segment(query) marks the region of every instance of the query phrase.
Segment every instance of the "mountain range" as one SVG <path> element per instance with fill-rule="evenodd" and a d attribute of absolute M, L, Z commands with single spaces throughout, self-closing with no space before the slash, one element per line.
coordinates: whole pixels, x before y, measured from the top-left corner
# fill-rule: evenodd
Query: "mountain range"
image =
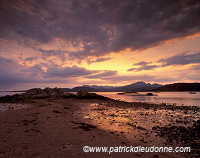
<path fill-rule="evenodd" d="M 176 83 L 164 85 L 159 84 L 155 83 L 154 84 L 146 83 L 142 81 L 140 81 L 127 85 L 118 87 L 114 86 L 107 86 L 89 85 L 85 85 L 77 87 L 71 88 L 61 88 L 63 91 L 68 92 L 76 92 L 80 90 L 85 90 L 89 92 L 120 92 L 137 91 L 200 91 L 200 83 Z"/>
<path fill-rule="evenodd" d="M 176 83 L 164 85 L 159 84 L 155 83 L 154 84 L 146 83 L 142 81 L 140 81 L 128 85 L 116 87 L 117 86 L 107 86 L 89 85 L 85 85 L 72 88 L 60 88 L 65 92 L 77 92 L 80 90 L 85 90 L 89 92 L 125 92 L 148 91 L 187 91 L 200 91 L 200 83 Z M 24 92 L 27 90 L 22 90 L 20 91 L 0 91 L 1 92 Z"/>
<path fill-rule="evenodd" d="M 147 91 L 157 88 L 161 87 L 164 85 L 153 83 L 155 84 L 146 83 L 142 81 L 138 81 L 140 82 L 132 83 L 133 84 L 118 87 L 110 86 L 101 86 L 95 85 L 89 86 L 91 85 L 85 85 L 77 87 L 71 88 L 73 89 L 66 88 L 62 88 L 63 91 L 68 92 L 76 92 L 80 90 L 85 90 L 89 92 L 118 92 L 135 91 Z"/>

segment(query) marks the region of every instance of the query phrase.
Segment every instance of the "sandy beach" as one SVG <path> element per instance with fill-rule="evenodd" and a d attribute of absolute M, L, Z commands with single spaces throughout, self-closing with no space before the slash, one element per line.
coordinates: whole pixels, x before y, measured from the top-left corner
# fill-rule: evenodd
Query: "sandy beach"
<path fill-rule="evenodd" d="M 39 157 L 43 158 L 50 157 L 125 157 L 150 157 L 154 158 L 161 157 L 199 157 L 199 130 L 200 110 L 196 107 L 178 107 L 166 105 L 162 105 L 139 103 L 129 103 L 108 99 L 87 99 L 65 98 L 50 98 L 48 99 L 32 99 L 15 101 L 15 105 L 27 105 L 20 109 L 9 108 L 4 111 L 0 112 L 0 157 L 5 158 L 12 158 L 16 157 L 29 158 Z M 119 153 L 105 153 L 101 152 L 95 153 L 87 153 L 83 152 L 83 147 L 87 145 L 91 147 L 107 147 L 130 146 L 141 146 L 145 147 L 154 146 L 191 147 L 191 152 L 183 153 L 165 153 L 151 152 L 145 153 L 138 152 L 127 153 L 123 152 Z"/>

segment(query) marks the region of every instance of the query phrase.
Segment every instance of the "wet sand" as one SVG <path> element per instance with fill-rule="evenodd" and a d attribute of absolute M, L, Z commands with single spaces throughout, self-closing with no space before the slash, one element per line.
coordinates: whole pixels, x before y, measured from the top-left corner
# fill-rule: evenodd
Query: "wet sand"
<path fill-rule="evenodd" d="M 200 113 L 199 108 L 179 107 L 139 103 L 127 103 L 119 101 L 110 100 L 88 99 L 32 99 L 24 101 L 18 101 L 17 104 L 22 105 L 29 105 L 28 107 L 14 110 L 10 109 L 0 113 L 0 157 L 5 158 L 20 157 L 24 158 L 45 157 L 116 157 L 161 157 L 199 157 L 199 150 L 200 138 L 191 135 L 199 136 L 198 125 L 194 126 L 200 119 Z M 192 146 L 192 153 L 110 153 L 84 153 L 83 149 L 84 145 L 102 147 L 131 146 Z"/>

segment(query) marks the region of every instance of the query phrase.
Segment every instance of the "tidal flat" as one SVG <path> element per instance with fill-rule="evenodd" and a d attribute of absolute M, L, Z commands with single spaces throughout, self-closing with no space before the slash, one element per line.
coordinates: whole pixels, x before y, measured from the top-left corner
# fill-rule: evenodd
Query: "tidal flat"
<path fill-rule="evenodd" d="M 0 157 L 146 157 L 199 157 L 200 141 L 200 111 L 199 107 L 187 106 L 162 105 L 134 102 L 133 103 L 115 100 L 107 98 L 103 99 L 63 98 L 47 98 L 45 99 L 30 99 L 14 101 L 18 105 L 29 105 L 24 108 L 18 109 L 6 109 L 8 110 L 0 113 L 0 136 Z M 98 153 L 84 153 L 82 148 L 86 145 L 93 147 L 106 147 L 129 146 L 141 146 L 146 147 L 157 146 L 187 147 L 191 147 L 191 152 L 181 153 L 182 152 L 172 153 L 160 153 L 156 152 L 150 153 L 139 152 L 135 153 Z"/>

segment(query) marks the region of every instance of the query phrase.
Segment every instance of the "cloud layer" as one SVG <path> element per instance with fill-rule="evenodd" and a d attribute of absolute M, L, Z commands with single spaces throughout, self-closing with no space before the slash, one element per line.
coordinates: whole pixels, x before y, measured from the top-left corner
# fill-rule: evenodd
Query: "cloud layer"
<path fill-rule="evenodd" d="M 191 64 L 199 64 L 194 66 L 193 65 L 193 70 L 197 70 L 199 69 L 200 61 L 200 53 L 191 54 L 187 54 L 183 53 L 179 55 L 178 55 L 163 59 L 159 59 L 161 60 L 157 61 L 157 65 L 153 64 L 151 63 L 153 62 L 147 62 L 143 61 L 133 64 L 133 66 L 138 66 L 129 69 L 126 71 L 134 71 L 136 72 L 146 70 L 153 70 L 157 68 L 163 68 L 167 66 L 172 66 L 177 65 L 181 66 Z"/>
<path fill-rule="evenodd" d="M 126 50 L 134 53 L 134 50 L 142 50 L 156 46 L 160 46 L 167 41 L 194 35 L 200 33 L 200 22 L 199 18 L 200 12 L 200 0 L 179 0 L 181 1 L 168 0 L 72 0 L 1 0 L 0 11 L 0 41 L 6 41 L 7 45 L 1 44 L 0 53 L 0 72 L 1 76 L 0 81 L 0 89 L 17 84 L 36 83 L 67 83 L 71 82 L 76 83 L 87 83 L 94 82 L 94 81 L 113 84 L 117 82 L 141 80 L 156 81 L 172 81 L 179 80 L 178 74 L 168 77 L 168 75 L 164 76 L 143 73 L 144 70 L 154 70 L 169 66 L 180 66 L 193 64 L 188 70 L 193 71 L 193 78 L 196 79 L 196 73 L 199 69 L 200 53 L 190 54 L 184 53 L 155 61 L 140 61 L 146 59 L 141 59 L 136 63 L 125 73 L 120 74 L 127 65 L 120 65 L 126 62 L 120 63 L 114 53 L 120 53 Z M 118 70 L 111 66 L 112 62 L 118 65 Z M 97 70 L 92 66 L 98 63 Z M 87 64 L 87 68 L 82 66 Z"/>
<path fill-rule="evenodd" d="M 4 89 L 5 88 L 9 88 L 17 84 L 22 84 L 33 83 L 37 84 L 44 83 L 48 85 L 49 84 L 56 84 L 61 83 L 66 84 L 70 82 L 73 83 L 77 82 L 77 80 L 82 79 L 98 79 L 100 80 L 104 78 L 108 77 L 112 75 L 116 75 L 117 71 L 101 70 L 89 70 L 83 67 L 74 66 L 70 67 L 66 67 L 50 66 L 45 70 L 43 69 L 42 65 L 26 66 L 22 65 L 11 59 L 6 58 L 4 57 L 0 57 L 0 75 L 1 73 L 0 82 L 0 90 Z M 29 59 L 27 60 L 33 60 L 31 59 L 33 58 Z"/>
<path fill-rule="evenodd" d="M 199 63 L 200 65 L 200 53 L 195 53 L 197 54 L 181 54 L 176 56 L 172 56 L 172 57 L 166 59 L 162 59 L 157 62 L 159 62 L 163 63 L 163 66 L 176 65 L 181 65 L 194 64 Z"/>
<path fill-rule="evenodd" d="M 1 0 L 1 6 L 0 37 L 4 39 L 16 40 L 30 47 L 39 49 L 41 44 L 47 44 L 58 39 L 65 41 L 67 45 L 73 46 L 74 50 L 64 48 L 68 51 L 63 51 L 59 52 L 78 58 L 81 58 L 89 56 L 101 56 L 113 51 L 118 52 L 127 48 L 134 50 L 148 48 L 159 44 L 167 40 L 184 37 L 196 33 L 200 31 L 200 23 L 199 19 L 200 11 L 200 1 L 196 0 L 183 0 L 179 1 L 169 0 L 163 0 L 159 1 L 151 0 L 140 0 L 136 1 L 130 0 L 61 0 L 35 0 L 25 1 L 21 0 L 13 1 Z"/>

